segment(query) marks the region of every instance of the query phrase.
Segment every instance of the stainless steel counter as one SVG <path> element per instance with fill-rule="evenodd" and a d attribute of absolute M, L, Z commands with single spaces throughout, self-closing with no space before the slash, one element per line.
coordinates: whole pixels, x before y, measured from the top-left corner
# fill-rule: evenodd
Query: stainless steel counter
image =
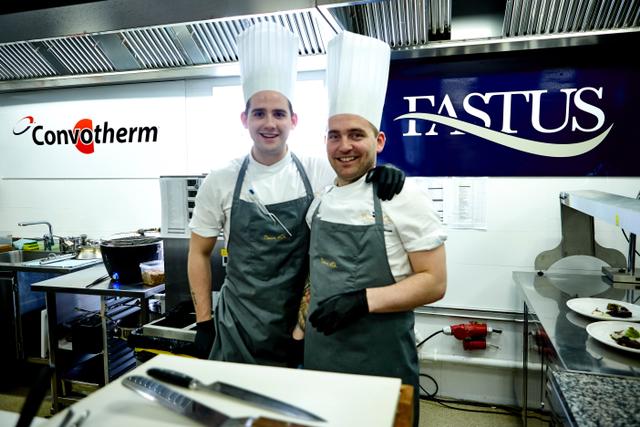
<path fill-rule="evenodd" d="M 587 334 L 586 327 L 593 320 L 575 313 L 566 306 L 566 300 L 577 297 L 593 297 L 620 300 L 624 299 L 624 291 L 612 288 L 603 282 L 600 275 L 574 274 L 556 274 L 550 273 L 540 276 L 532 272 L 514 272 L 513 277 L 521 292 L 530 312 L 535 314 L 544 329 L 558 356 L 558 360 L 563 368 L 568 370 L 601 374 L 631 376 L 640 376 L 640 361 L 634 354 L 614 349 L 596 341 Z"/>
<path fill-rule="evenodd" d="M 640 403 L 637 398 L 637 392 L 640 388 L 640 360 L 635 353 L 614 349 L 591 338 L 586 331 L 586 326 L 595 320 L 580 315 L 567 308 L 566 301 L 576 297 L 593 297 L 622 300 L 626 291 L 612 288 L 604 282 L 599 274 L 562 274 L 546 273 L 540 276 L 533 272 L 513 272 L 513 278 L 524 302 L 523 365 L 528 366 L 530 356 L 542 369 L 541 376 L 530 375 L 527 369 L 523 369 L 523 426 L 527 425 L 528 388 L 531 381 L 540 382 L 540 390 L 548 402 L 552 416 L 559 424 L 573 426 L 595 426 L 600 425 L 631 426 L 640 425 Z"/>
<path fill-rule="evenodd" d="M 147 298 L 163 291 L 165 285 L 161 284 L 154 286 L 146 286 L 141 283 L 131 284 L 123 284 L 107 280 L 91 287 L 87 288 L 88 285 L 97 279 L 107 274 L 106 268 L 101 264 L 78 271 L 41 282 L 32 285 L 32 290 L 39 291 L 67 293 L 84 294 L 103 296 L 117 296 L 141 298 Z"/>
<path fill-rule="evenodd" d="M 101 264 L 83 270 L 35 283 L 30 286 L 32 290 L 46 292 L 47 316 L 48 326 L 49 364 L 54 368 L 52 378 L 52 406 L 53 412 L 58 412 L 61 403 L 73 404 L 77 399 L 64 397 L 61 379 L 61 368 L 58 362 L 58 341 L 57 332 L 58 324 L 57 301 L 57 293 L 94 295 L 100 297 L 100 312 L 102 335 L 102 360 L 105 385 L 113 378 L 125 371 L 124 367 L 131 365 L 133 358 L 129 356 L 128 365 L 115 363 L 111 366 L 110 358 L 113 352 L 110 347 L 107 321 L 111 319 L 108 300 L 129 299 L 134 298 L 140 300 L 140 320 L 141 324 L 148 322 L 148 298 L 163 291 L 166 285 L 146 286 L 142 283 L 124 284 L 107 280 L 98 283 L 94 286 L 86 287 L 91 283 L 107 274 L 105 266 Z M 122 351 L 118 350 L 119 355 L 122 356 Z M 128 357 L 125 353 L 124 358 Z"/>

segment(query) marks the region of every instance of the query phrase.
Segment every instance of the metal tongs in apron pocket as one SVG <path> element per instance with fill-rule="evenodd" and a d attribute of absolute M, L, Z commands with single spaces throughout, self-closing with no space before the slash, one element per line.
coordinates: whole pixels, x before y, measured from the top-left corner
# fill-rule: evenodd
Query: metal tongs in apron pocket
<path fill-rule="evenodd" d="M 278 223 L 287 234 L 292 238 L 292 234 L 287 228 L 279 219 L 276 215 L 270 212 L 262 202 L 258 199 L 257 195 L 253 189 L 249 189 L 250 196 L 252 200 L 256 205 L 260 211 L 262 213 L 273 221 Z"/>

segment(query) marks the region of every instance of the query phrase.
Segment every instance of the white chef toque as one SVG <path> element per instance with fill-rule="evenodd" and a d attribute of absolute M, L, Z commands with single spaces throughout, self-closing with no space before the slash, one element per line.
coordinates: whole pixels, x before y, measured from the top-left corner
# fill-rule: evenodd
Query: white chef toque
<path fill-rule="evenodd" d="M 237 42 L 242 84 L 245 103 L 258 91 L 271 90 L 281 93 L 292 102 L 293 91 L 296 79 L 296 63 L 298 51 L 298 37 L 281 25 L 271 22 L 262 21 L 250 27 L 238 36 Z"/>
<path fill-rule="evenodd" d="M 379 130 L 386 92 L 389 71 L 390 49 L 386 43 L 377 39 L 345 31 L 329 41 L 327 49 L 327 77 L 326 81 L 329 104 L 329 117 L 339 114 L 353 114 L 363 117 Z"/>

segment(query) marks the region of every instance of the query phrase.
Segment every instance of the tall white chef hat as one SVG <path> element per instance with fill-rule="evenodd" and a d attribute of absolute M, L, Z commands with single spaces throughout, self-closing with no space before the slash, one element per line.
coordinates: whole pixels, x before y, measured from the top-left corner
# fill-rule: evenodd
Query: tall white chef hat
<path fill-rule="evenodd" d="M 327 89 L 329 100 L 329 116 L 340 114 L 354 114 L 363 117 L 377 128 L 380 126 L 388 79 L 390 55 L 390 49 L 387 44 L 377 39 L 344 31 L 329 42 L 327 49 Z"/>
<path fill-rule="evenodd" d="M 296 62 L 298 50 L 298 37 L 282 26 L 273 22 L 263 22 L 251 26 L 238 36 L 237 41 L 242 84 L 245 104 L 255 92 L 266 90 L 273 90 L 281 93 L 291 101 L 296 78 Z"/>

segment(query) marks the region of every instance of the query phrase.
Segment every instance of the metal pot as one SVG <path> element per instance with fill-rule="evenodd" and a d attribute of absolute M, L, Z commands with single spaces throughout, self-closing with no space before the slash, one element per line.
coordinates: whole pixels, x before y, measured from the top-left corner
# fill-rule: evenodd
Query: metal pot
<path fill-rule="evenodd" d="M 135 236 L 105 240 L 100 243 L 100 249 L 103 261 L 108 273 L 114 281 L 118 281 L 122 283 L 138 283 L 142 281 L 140 267 L 140 263 L 156 260 L 162 258 L 162 240 L 157 237 Z"/>
<path fill-rule="evenodd" d="M 77 250 L 76 259 L 91 259 L 102 258 L 100 247 L 96 246 L 84 246 L 86 247 L 81 247 Z"/>

